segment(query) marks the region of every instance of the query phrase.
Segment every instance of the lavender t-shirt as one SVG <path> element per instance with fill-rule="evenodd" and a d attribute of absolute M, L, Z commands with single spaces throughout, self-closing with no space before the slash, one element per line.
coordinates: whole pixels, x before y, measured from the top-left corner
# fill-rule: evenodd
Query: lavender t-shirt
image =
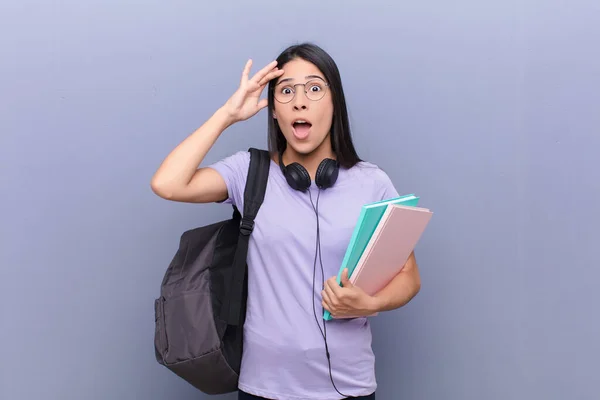
<path fill-rule="evenodd" d="M 289 186 L 277 164 L 272 160 L 264 202 L 255 220 L 255 227 L 249 243 L 248 264 L 249 284 L 247 317 L 244 329 L 244 345 L 239 388 L 252 394 L 271 399 L 338 399 L 342 398 L 332 386 L 322 331 L 325 322 L 333 379 L 340 393 L 351 396 L 368 395 L 376 390 L 374 355 L 371 346 L 372 336 L 367 318 L 324 321 L 322 317 L 321 290 L 323 281 L 337 274 L 362 206 L 367 203 L 397 196 L 397 192 L 386 173 L 371 163 L 361 162 L 350 169 L 341 169 L 336 184 L 331 188 L 319 191 L 315 184 L 305 193 L 294 190 Z M 229 197 L 226 203 L 233 204 L 243 211 L 243 197 L 250 157 L 248 151 L 240 151 L 211 165 L 224 179 L 227 185 Z M 313 273 L 316 245 L 317 222 L 313 205 L 318 205 L 322 262 L 324 273 L 322 277 L 320 262 L 316 267 L 315 284 L 313 292 Z"/>

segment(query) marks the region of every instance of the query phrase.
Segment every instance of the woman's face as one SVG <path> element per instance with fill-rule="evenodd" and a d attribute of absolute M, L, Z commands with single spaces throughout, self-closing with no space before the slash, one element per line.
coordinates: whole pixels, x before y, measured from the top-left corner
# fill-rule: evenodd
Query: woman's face
<path fill-rule="evenodd" d="M 317 148 L 329 137 L 333 116 L 333 104 L 330 90 L 323 74 L 314 64 L 298 58 L 290 61 L 281 67 L 285 71 L 274 87 L 274 108 L 273 113 L 288 144 L 298 153 L 305 154 L 312 152 Z"/>

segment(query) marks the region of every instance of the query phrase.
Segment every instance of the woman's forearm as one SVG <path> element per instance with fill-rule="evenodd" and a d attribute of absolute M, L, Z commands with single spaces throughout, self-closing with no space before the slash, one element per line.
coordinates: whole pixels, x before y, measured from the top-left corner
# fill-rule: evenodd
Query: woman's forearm
<path fill-rule="evenodd" d="M 414 254 L 412 254 L 399 274 L 374 296 L 375 304 L 375 311 L 380 312 L 393 310 L 402 307 L 415 297 L 420 290 L 421 283 L 418 268 Z"/>
<path fill-rule="evenodd" d="M 167 155 L 152 178 L 151 185 L 153 190 L 158 193 L 172 193 L 180 191 L 189 184 L 197 169 L 222 132 L 234 123 L 233 118 L 223 109 L 219 108 L 205 123 L 185 139 Z"/>

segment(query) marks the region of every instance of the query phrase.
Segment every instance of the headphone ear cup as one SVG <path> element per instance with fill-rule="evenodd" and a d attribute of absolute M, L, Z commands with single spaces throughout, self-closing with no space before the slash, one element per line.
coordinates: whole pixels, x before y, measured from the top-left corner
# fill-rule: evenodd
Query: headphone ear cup
<path fill-rule="evenodd" d="M 325 158 L 319 165 L 316 173 L 315 182 L 319 188 L 324 189 L 332 187 L 336 181 L 338 177 L 339 173 L 339 164 L 333 159 Z"/>
<path fill-rule="evenodd" d="M 285 176 L 288 183 L 293 189 L 301 191 L 306 191 L 310 187 L 311 183 L 310 175 L 306 169 L 298 163 L 293 163 L 285 167 Z"/>

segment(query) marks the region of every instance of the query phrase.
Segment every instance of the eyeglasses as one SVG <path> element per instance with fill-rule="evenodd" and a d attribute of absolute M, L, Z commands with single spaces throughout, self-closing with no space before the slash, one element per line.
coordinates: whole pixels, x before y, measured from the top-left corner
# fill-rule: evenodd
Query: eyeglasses
<path fill-rule="evenodd" d="M 312 101 L 317 101 L 323 98 L 327 91 L 329 84 L 320 79 L 312 79 L 303 84 L 300 83 L 296 84 L 286 84 L 286 82 L 282 82 L 274 87 L 274 98 L 281 103 L 288 103 L 294 99 L 296 94 L 296 86 L 303 86 L 306 97 Z"/>

